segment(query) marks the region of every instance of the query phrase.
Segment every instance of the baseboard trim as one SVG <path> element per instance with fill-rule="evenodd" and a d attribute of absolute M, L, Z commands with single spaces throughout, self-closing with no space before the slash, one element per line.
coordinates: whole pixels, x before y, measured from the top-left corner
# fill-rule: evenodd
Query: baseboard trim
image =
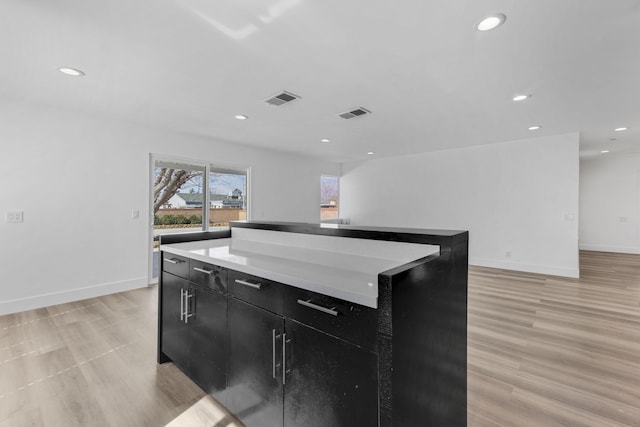
<path fill-rule="evenodd" d="M 29 297 L 4 301 L 0 301 L 0 315 L 8 314 L 76 301 L 139 288 L 147 286 L 147 277 L 141 277 L 122 281 L 96 285 L 57 292 L 37 295 Z"/>
<path fill-rule="evenodd" d="M 476 258 L 469 258 L 469 265 L 493 268 L 510 270 L 541 274 L 565 277 L 574 278 L 579 278 L 579 269 L 578 265 L 575 269 L 542 265 L 500 261 L 490 259 Z"/>
<path fill-rule="evenodd" d="M 634 247 L 623 247 L 602 245 L 584 244 L 580 244 L 580 250 L 594 251 L 605 252 L 619 253 L 632 254 L 640 254 L 640 248 Z"/>

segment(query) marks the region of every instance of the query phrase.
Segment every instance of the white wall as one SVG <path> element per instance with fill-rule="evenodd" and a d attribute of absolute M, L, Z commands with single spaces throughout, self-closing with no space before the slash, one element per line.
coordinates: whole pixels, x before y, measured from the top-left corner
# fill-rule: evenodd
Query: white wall
<path fill-rule="evenodd" d="M 574 277 L 579 276 L 578 245 L 579 140 L 578 134 L 572 133 L 468 148 L 344 164 L 341 182 L 341 217 L 350 218 L 353 225 L 379 225 L 470 230 L 470 264 Z M 508 250 L 511 254 L 510 258 L 505 257 Z"/>
<path fill-rule="evenodd" d="M 626 153 L 621 155 L 610 154 L 596 158 L 582 160 L 580 168 L 580 249 L 640 254 L 640 153 Z"/>
<path fill-rule="evenodd" d="M 298 156 L 219 142 L 184 134 L 155 130 L 133 124 L 104 120 L 33 106 L 3 104 L 0 110 L 0 143 L 2 147 L 0 162 L 0 314 L 12 312 L 144 286 L 147 282 L 149 235 L 149 153 L 251 167 L 252 214 L 254 219 L 319 222 L 320 174 L 340 174 L 340 165 Z M 9 210 L 24 210 L 24 223 L 7 223 L 4 218 Z M 132 209 L 140 210 L 140 220 L 131 219 Z"/>

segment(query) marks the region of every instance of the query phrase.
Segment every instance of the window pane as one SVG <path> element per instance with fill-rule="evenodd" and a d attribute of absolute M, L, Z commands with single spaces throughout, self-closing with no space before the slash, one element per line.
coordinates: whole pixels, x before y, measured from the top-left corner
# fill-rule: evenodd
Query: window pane
<path fill-rule="evenodd" d="M 164 162 L 156 160 L 154 166 L 152 196 L 154 201 L 153 206 L 154 215 L 153 236 L 153 251 L 152 278 L 158 277 L 159 261 L 158 255 L 159 236 L 164 234 L 181 233 L 188 231 L 204 230 L 204 200 L 205 192 L 203 185 L 204 167 L 193 165 Z"/>
<path fill-rule="evenodd" d="M 321 221 L 335 219 L 339 218 L 339 178 L 332 176 L 323 176 L 321 178 L 321 199 L 320 203 L 321 209 Z"/>
<path fill-rule="evenodd" d="M 182 168 L 160 167 L 154 168 L 154 235 L 177 233 L 203 229 L 203 212 L 204 202 L 203 171 L 198 168 L 190 168 L 186 165 L 180 165 Z"/>
<path fill-rule="evenodd" d="M 247 207 L 248 203 L 247 184 L 247 171 L 240 169 L 236 170 L 225 167 L 220 167 L 212 166 L 209 178 L 210 196 L 210 213 L 209 222 L 211 230 L 223 228 L 229 228 L 229 221 L 247 220 Z"/>

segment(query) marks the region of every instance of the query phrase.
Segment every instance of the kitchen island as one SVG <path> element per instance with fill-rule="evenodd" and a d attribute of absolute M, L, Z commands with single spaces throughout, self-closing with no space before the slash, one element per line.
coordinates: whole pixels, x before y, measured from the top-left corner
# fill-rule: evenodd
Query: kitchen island
<path fill-rule="evenodd" d="M 468 232 L 289 223 L 237 222 L 227 231 L 162 236 L 158 342 L 158 363 L 172 361 L 248 426 L 355 426 L 466 425 L 466 325 Z"/>

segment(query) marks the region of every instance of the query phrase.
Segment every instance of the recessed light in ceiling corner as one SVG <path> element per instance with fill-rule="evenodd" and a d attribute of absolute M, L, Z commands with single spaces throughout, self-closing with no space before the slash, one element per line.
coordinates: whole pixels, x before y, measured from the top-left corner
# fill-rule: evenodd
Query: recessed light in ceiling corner
<path fill-rule="evenodd" d="M 613 130 L 617 132 L 624 131 L 628 130 L 628 128 L 626 127 L 619 127 Z"/>
<path fill-rule="evenodd" d="M 535 126 L 530 126 L 528 129 L 528 130 L 533 131 L 541 129 L 541 126 L 537 125 L 533 125 Z"/>
<path fill-rule="evenodd" d="M 321 138 L 321 142 L 326 143 L 331 142 L 331 140 L 326 138 L 322 139 Z"/>
<path fill-rule="evenodd" d="M 366 155 L 373 155 L 376 153 L 372 151 L 370 151 L 366 153 L 368 154 Z"/>
<path fill-rule="evenodd" d="M 84 76 L 85 74 L 84 72 L 78 69 L 67 67 L 61 67 L 57 69 L 63 73 L 70 76 L 74 76 L 78 77 L 80 76 Z"/>
<path fill-rule="evenodd" d="M 602 154 L 606 154 L 610 152 L 610 150 L 601 150 L 600 153 Z"/>
<path fill-rule="evenodd" d="M 521 94 L 513 97 L 512 100 L 516 102 L 523 101 L 531 97 L 531 95 L 527 95 Z"/>
<path fill-rule="evenodd" d="M 248 119 L 248 116 L 244 115 L 235 115 L 234 117 L 239 120 L 244 120 Z"/>
<path fill-rule="evenodd" d="M 506 20 L 506 16 L 503 14 L 494 14 L 496 15 L 489 16 L 485 18 L 479 23 L 477 25 L 477 30 L 482 31 L 487 31 L 492 30 L 503 24 Z"/>

